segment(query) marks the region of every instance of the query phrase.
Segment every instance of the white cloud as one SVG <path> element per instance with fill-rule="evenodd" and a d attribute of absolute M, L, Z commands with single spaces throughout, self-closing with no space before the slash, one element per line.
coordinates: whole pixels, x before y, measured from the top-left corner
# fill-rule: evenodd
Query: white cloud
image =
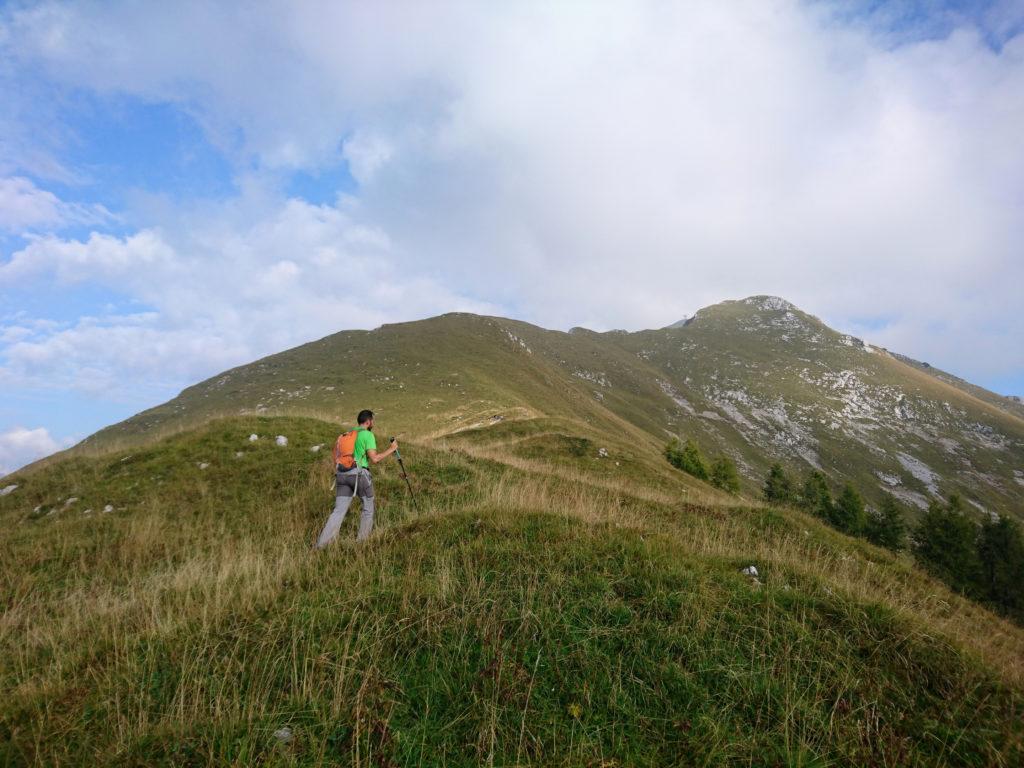
<path fill-rule="evenodd" d="M 152 333 L 207 335 L 237 355 L 254 354 L 357 322 L 336 310 L 355 284 L 370 283 L 362 325 L 453 308 L 500 307 L 546 326 L 636 327 L 665 325 L 692 307 L 752 293 L 778 293 L 840 326 L 882 316 L 893 323 L 870 339 L 976 377 L 1024 370 L 1024 316 L 1021 311 L 1024 182 L 1024 35 L 1012 3 L 993 6 L 982 31 L 966 19 L 944 14 L 939 38 L 909 41 L 839 22 L 820 5 L 784 0 L 732 3 L 513 4 L 272 4 L 253 14 L 246 5 L 187 3 L 151 5 L 40 4 L 9 15 L 9 55 L 66 85 L 183 104 L 227 153 L 255 174 L 331 166 L 342 154 L 360 185 L 356 199 L 321 207 L 294 200 L 232 201 L 205 217 L 175 211 L 129 239 L 95 235 L 83 244 L 48 237 L 33 242 L 2 269 L 12 281 L 53 270 L 65 280 L 93 279 L 128 292 L 160 313 Z M 991 48 L 983 35 L 997 32 L 1002 46 Z"/>
<path fill-rule="evenodd" d="M 95 225 L 111 220 L 112 216 L 103 206 L 95 205 L 90 206 L 64 202 L 51 192 L 37 187 L 31 180 L 23 177 L 0 178 L 0 230 L 18 233 L 42 228 L 57 229 L 73 224 Z"/>
<path fill-rule="evenodd" d="M 420 317 L 453 310 L 493 312 L 495 307 L 459 296 L 429 278 L 399 273 L 386 236 L 354 222 L 350 213 L 337 206 L 315 206 L 295 199 L 266 209 L 261 201 L 242 215 L 238 201 L 186 217 L 175 234 L 149 229 L 125 238 L 94 234 L 83 242 L 50 236 L 32 241 L 0 268 L 0 287 L 43 285 L 54 275 L 66 282 L 84 281 L 125 292 L 151 312 L 79 318 L 76 322 L 32 327 L 24 318 L 0 329 L 0 382 L 7 386 L 76 389 L 96 396 L 123 397 L 146 389 L 166 397 L 187 384 L 228 367 L 347 328 L 371 328 L 399 317 Z"/>
<path fill-rule="evenodd" d="M 343 143 L 343 155 L 349 166 L 352 176 L 361 184 L 369 183 L 379 168 L 392 159 L 394 148 L 388 140 L 380 136 L 358 133 Z"/>
<path fill-rule="evenodd" d="M 54 439 L 44 427 L 30 429 L 22 427 L 14 427 L 4 432 L 0 432 L 0 478 L 31 462 L 44 457 L 70 445 L 70 440 L 59 441 Z"/>

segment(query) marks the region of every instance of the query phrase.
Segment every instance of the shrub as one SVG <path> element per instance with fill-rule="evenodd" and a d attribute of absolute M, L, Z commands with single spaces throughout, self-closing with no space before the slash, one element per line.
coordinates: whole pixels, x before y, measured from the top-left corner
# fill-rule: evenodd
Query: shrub
<path fill-rule="evenodd" d="M 672 465 L 704 481 L 709 480 L 709 471 L 697 445 L 690 438 L 680 447 L 678 440 L 673 439 L 665 449 L 665 456 Z"/>
<path fill-rule="evenodd" d="M 711 484 L 720 489 L 733 494 L 739 493 L 740 487 L 740 482 L 738 473 L 735 464 L 731 458 L 723 455 L 716 458 L 711 467 L 710 478 Z"/>

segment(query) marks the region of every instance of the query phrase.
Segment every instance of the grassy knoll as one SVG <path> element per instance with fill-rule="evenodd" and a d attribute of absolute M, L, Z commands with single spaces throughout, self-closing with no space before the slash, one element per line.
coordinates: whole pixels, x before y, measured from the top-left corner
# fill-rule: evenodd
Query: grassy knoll
<path fill-rule="evenodd" d="M 11 478 L 20 488 L 0 500 L 0 586 L 0 764 L 9 765 L 912 765 L 1018 765 L 1024 757 L 1024 631 L 957 597 L 895 555 L 841 535 L 799 512 L 766 509 L 720 496 L 652 461 L 621 472 L 593 460 L 594 435 L 570 422 L 497 423 L 436 442 L 402 446 L 422 503 L 414 515 L 395 465 L 378 468 L 379 527 L 371 541 L 357 548 L 352 514 L 337 545 L 320 554 L 309 549 L 332 501 L 327 451 L 337 427 L 309 418 L 242 418 L 218 421 L 129 452 L 77 457 Z M 739 573 L 749 563 L 760 568 L 760 584 Z M 273 734 L 286 726 L 292 735 L 286 743 Z M 277 434 L 289 437 L 287 449 L 273 445 Z"/>

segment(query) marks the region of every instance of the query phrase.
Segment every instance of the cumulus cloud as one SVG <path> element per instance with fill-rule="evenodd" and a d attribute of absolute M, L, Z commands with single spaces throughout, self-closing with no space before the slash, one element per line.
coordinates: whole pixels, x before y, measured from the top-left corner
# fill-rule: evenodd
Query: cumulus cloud
<path fill-rule="evenodd" d="M 835 5 L 784 0 L 731 3 L 549 4 L 269 4 L 256 14 L 246 5 L 191 3 L 152 5 L 41 4 L 7 15 L 9 57 L 69 86 L 180 104 L 199 119 L 213 142 L 255 177 L 346 162 L 359 187 L 354 197 L 327 207 L 278 198 L 258 210 L 246 200 L 229 202 L 206 218 L 178 212 L 127 238 L 95 235 L 83 243 L 42 237 L 14 255 L 0 279 L 26 281 L 49 270 L 66 280 L 100 280 L 155 308 L 154 334 L 196 333 L 223 340 L 224 362 L 356 323 L 336 307 L 360 279 L 373 284 L 361 325 L 455 308 L 487 307 L 551 326 L 644 327 L 665 325 L 696 306 L 753 293 L 778 293 L 843 328 L 870 320 L 870 339 L 974 377 L 1024 371 L 1024 322 L 1021 311 L 1024 174 L 1024 34 L 1014 4 L 994 3 L 981 21 L 947 13 L 927 34 L 904 35 L 834 11 Z M 17 347 L 13 365 L 27 372 L 30 347 Z"/>
<path fill-rule="evenodd" d="M 70 440 L 60 441 L 54 439 L 45 428 L 30 429 L 22 427 L 16 427 L 0 433 L 0 478 L 31 462 L 44 457 L 70 445 Z"/>
<path fill-rule="evenodd" d="M 108 397 L 140 390 L 171 391 L 217 371 L 346 328 L 370 328 L 400 316 L 424 316 L 449 311 L 494 312 L 495 306 L 460 296 L 427 277 L 399 273 L 387 236 L 354 222 L 351 214 L 338 206 L 316 206 L 294 198 L 267 210 L 259 203 L 245 214 L 249 223 L 243 228 L 237 204 L 187 216 L 178 231 L 146 230 L 124 237 L 94 234 L 84 241 L 47 237 L 33 240 L 0 268 L 0 286 L 46 284 L 54 277 L 69 283 L 85 281 L 127 293 L 150 311 L 85 317 L 71 323 L 30 325 L 22 321 L 0 328 L 0 380 L 9 386 L 69 388 Z"/>

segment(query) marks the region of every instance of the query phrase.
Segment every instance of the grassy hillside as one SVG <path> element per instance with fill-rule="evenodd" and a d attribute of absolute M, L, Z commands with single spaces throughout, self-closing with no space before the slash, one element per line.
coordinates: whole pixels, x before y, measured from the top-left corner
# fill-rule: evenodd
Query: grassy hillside
<path fill-rule="evenodd" d="M 625 429 L 614 414 L 580 404 L 577 417 L 510 418 L 524 387 L 546 395 L 540 412 L 578 396 L 545 383 L 548 367 L 526 363 L 502 379 L 510 394 L 481 403 L 487 362 L 476 361 L 441 395 L 404 373 L 396 385 L 436 402 L 439 413 L 419 416 L 388 399 L 380 426 L 418 431 L 403 448 L 422 504 L 415 514 L 393 464 L 378 468 L 379 526 L 368 544 L 356 547 L 353 515 L 336 546 L 317 554 L 310 546 L 332 502 L 326 450 L 338 427 L 313 418 L 248 416 L 219 420 L 123 450 L 77 454 L 10 478 L 19 488 L 0 499 L 0 585 L 0 764 L 9 765 L 901 765 L 1019 765 L 1024 757 L 1024 631 L 953 595 L 899 557 L 834 532 L 812 518 L 720 496 L 669 467 L 638 431 L 629 449 L 604 437 Z M 264 362 L 261 374 L 279 382 L 293 371 Z M 244 398 L 250 375 L 222 384 Z M 756 581 L 740 572 L 753 563 L 761 574 Z M 623 354 L 621 372 L 639 364 Z"/>
<path fill-rule="evenodd" d="M 736 461 L 748 492 L 754 493 L 770 464 L 779 460 L 797 475 L 821 467 L 836 486 L 852 481 L 871 503 L 891 492 L 913 511 L 955 492 L 969 502 L 972 514 L 1000 513 L 1024 517 L 1024 416 L 1004 398 L 930 371 L 832 330 L 779 298 L 754 297 L 706 308 L 681 327 L 638 332 L 549 331 L 512 320 L 456 314 L 368 331 L 346 331 L 221 374 L 184 391 L 178 398 L 90 437 L 76 452 L 126 447 L 202 424 L 212 417 L 247 415 L 298 415 L 347 422 L 363 407 L 372 407 L 397 431 L 415 439 L 427 439 L 505 419 L 571 417 L 586 424 L 594 438 L 609 447 L 624 443 L 655 452 L 674 436 L 695 439 L 707 453 L 728 455 Z"/>

